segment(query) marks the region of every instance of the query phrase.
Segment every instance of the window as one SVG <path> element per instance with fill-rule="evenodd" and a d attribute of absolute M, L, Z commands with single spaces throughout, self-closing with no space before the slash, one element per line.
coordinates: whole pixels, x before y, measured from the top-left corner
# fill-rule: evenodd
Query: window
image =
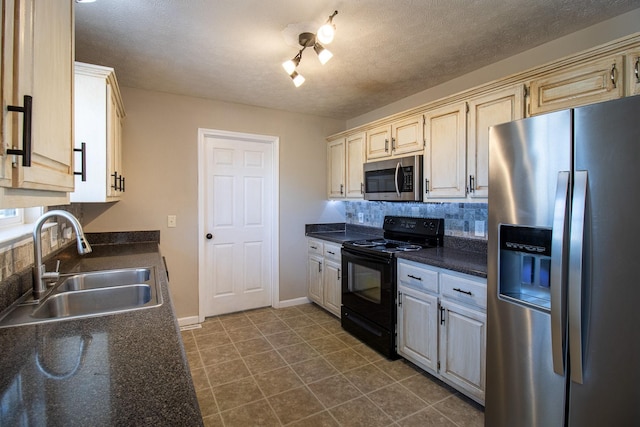
<path fill-rule="evenodd" d="M 16 225 L 23 224 L 24 214 L 24 210 L 15 208 L 13 209 L 4 209 L 0 210 L 0 228 L 8 227 Z"/>

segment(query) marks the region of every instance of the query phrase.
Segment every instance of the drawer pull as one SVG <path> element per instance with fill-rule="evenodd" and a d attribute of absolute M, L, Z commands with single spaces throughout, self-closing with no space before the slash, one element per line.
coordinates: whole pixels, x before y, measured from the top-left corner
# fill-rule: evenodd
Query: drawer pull
<path fill-rule="evenodd" d="M 315 246 L 310 246 L 311 249 L 317 250 L 319 248 Z"/>
<path fill-rule="evenodd" d="M 465 294 L 471 296 L 473 295 L 472 292 L 463 290 L 458 288 L 454 288 L 453 290 L 457 292 Z"/>
<path fill-rule="evenodd" d="M 335 255 L 335 252 L 327 251 L 329 254 L 334 255 Z"/>
<path fill-rule="evenodd" d="M 422 278 L 421 277 L 417 277 L 410 274 L 406 275 L 410 278 L 417 280 L 422 281 Z"/>

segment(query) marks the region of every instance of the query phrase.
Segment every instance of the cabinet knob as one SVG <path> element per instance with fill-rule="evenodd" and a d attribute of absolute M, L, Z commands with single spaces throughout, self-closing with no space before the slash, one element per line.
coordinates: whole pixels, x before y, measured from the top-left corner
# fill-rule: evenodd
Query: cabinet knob
<path fill-rule="evenodd" d="M 211 233 L 207 233 L 206 236 L 207 239 L 210 240 L 214 237 L 213 236 Z"/>

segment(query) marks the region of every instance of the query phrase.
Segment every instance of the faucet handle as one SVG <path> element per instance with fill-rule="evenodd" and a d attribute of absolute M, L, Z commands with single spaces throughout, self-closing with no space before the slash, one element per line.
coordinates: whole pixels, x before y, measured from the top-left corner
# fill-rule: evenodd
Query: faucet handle
<path fill-rule="evenodd" d="M 58 259 L 56 263 L 56 265 L 55 272 L 58 273 L 59 273 L 59 270 L 61 261 Z"/>

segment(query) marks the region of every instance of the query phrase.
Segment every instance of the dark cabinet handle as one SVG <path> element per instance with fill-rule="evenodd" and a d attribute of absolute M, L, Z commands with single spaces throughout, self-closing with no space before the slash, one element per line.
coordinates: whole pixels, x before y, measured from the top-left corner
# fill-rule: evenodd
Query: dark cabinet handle
<path fill-rule="evenodd" d="M 475 191 L 475 179 L 474 175 L 469 175 L 469 193 L 474 193 Z"/>
<path fill-rule="evenodd" d="M 118 174 L 116 170 L 113 174 L 110 175 L 114 178 L 114 180 L 113 185 L 110 187 L 117 191 L 118 189 Z"/>
<path fill-rule="evenodd" d="M 122 192 L 125 192 L 125 178 L 126 177 L 122 176 L 121 189 Z"/>
<path fill-rule="evenodd" d="M 458 288 L 454 288 L 453 290 L 457 292 L 471 296 L 473 295 L 472 292 L 463 290 Z"/>
<path fill-rule="evenodd" d="M 414 276 L 410 274 L 406 275 L 410 278 L 420 281 L 422 281 L 422 278 L 420 277 Z"/>
<path fill-rule="evenodd" d="M 213 236 L 211 233 L 207 233 L 206 236 L 207 239 L 210 240 L 214 237 Z"/>
<path fill-rule="evenodd" d="M 74 152 L 80 152 L 81 154 L 81 171 L 79 172 L 74 171 L 74 175 L 79 175 L 81 176 L 81 180 L 82 182 L 86 182 L 86 143 L 82 141 L 80 149 L 74 148 Z"/>
<path fill-rule="evenodd" d="M 23 144 L 22 149 L 7 149 L 7 154 L 14 155 L 18 155 L 22 156 L 22 166 L 27 167 L 31 167 L 31 154 L 32 132 L 32 97 L 28 95 L 24 95 L 24 107 L 16 106 L 7 106 L 8 111 L 19 112 L 24 113 L 23 118 L 23 129 L 22 142 Z"/>

